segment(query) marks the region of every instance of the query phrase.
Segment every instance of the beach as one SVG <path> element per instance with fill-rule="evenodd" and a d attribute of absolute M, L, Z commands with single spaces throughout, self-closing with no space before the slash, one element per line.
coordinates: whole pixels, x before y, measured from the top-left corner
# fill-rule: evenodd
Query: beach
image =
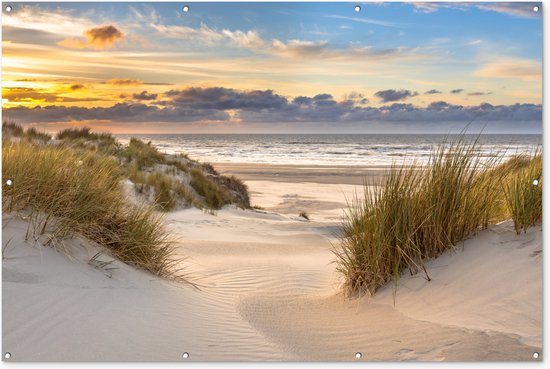
<path fill-rule="evenodd" d="M 217 168 L 220 173 L 227 175 L 235 175 L 249 182 L 261 181 L 291 183 L 308 183 L 325 184 L 348 185 L 362 185 L 367 181 L 370 183 L 378 183 L 384 175 L 384 172 L 391 166 L 356 166 L 334 165 L 309 165 L 261 164 L 216 162 L 212 164 Z"/>
<path fill-rule="evenodd" d="M 333 249 L 338 242 L 339 225 L 348 202 L 363 189 L 356 181 L 365 171 L 376 174 L 381 168 L 365 168 L 356 175 L 341 175 L 343 171 L 331 167 L 324 176 L 320 168 L 255 166 L 243 165 L 216 165 L 220 173 L 239 173 L 249 187 L 251 203 L 260 209 L 243 210 L 231 205 L 212 213 L 193 208 L 166 213 L 165 222 L 171 234 L 177 238 L 177 254 L 185 259 L 180 264 L 195 286 L 166 281 L 114 260 L 111 277 L 87 264 L 99 247 L 77 237 L 64 243 L 71 256 L 48 247 L 40 247 L 24 240 L 27 220 L 4 214 L 3 300 L 11 302 L 3 307 L 3 350 L 11 352 L 13 362 L 20 357 L 30 361 L 144 361 L 311 360 L 315 361 L 484 360 L 532 360 L 535 352 L 542 353 L 542 226 L 531 227 L 526 234 L 516 235 L 510 220 L 496 225 L 457 245 L 455 249 L 425 264 L 432 280 L 406 274 L 399 281 L 395 302 L 391 282 L 373 296 L 346 298 L 341 291 L 342 277 L 335 272 Z M 303 211 L 308 213 L 309 221 L 298 215 Z M 112 260 L 106 253 L 99 259 Z"/>
<path fill-rule="evenodd" d="M 467 3 L 226 2 L 182 4 L 175 2 L 19 2 L 2 5 L 2 358 L 7 362 L 261 362 L 542 361 L 543 321 L 543 10 L 539 2 Z"/>

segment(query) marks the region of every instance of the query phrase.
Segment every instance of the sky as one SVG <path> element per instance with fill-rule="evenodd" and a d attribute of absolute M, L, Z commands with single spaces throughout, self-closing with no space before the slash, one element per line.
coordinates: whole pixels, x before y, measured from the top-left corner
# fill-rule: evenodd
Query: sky
<path fill-rule="evenodd" d="M 12 12 L 2 11 L 2 118 L 51 132 L 70 127 L 86 126 L 98 131 L 126 133 L 446 133 L 464 129 L 467 125 L 482 127 L 486 133 L 540 133 L 542 129 L 542 3 L 213 3 L 188 3 L 188 12 L 183 11 L 183 3 L 41 3 L 11 3 Z"/>

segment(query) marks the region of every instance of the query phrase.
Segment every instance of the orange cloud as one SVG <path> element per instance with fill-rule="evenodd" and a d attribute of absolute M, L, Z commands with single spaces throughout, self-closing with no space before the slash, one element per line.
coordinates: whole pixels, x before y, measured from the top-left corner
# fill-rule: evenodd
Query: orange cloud
<path fill-rule="evenodd" d="M 77 39 L 69 38 L 58 42 L 58 45 L 70 48 L 79 49 L 91 48 L 100 49 L 107 49 L 112 48 L 114 44 L 124 38 L 124 34 L 113 25 L 103 26 L 89 29 L 84 32 L 85 39 Z"/>
<path fill-rule="evenodd" d="M 124 37 L 123 33 L 119 31 L 115 26 L 109 25 L 110 26 L 99 27 L 90 29 L 85 32 L 85 35 L 91 45 L 97 45 L 102 47 L 107 46 L 111 46 L 115 42 L 123 38 Z"/>
<path fill-rule="evenodd" d="M 534 60 L 520 59 L 511 59 L 509 60 L 503 60 L 496 62 L 487 64 L 483 67 L 475 72 L 475 75 L 480 77 L 501 78 L 508 78 L 532 81 L 540 80 L 542 77 L 542 67 L 540 63 Z"/>
<path fill-rule="evenodd" d="M 113 79 L 106 81 L 106 83 L 111 85 L 118 86 L 134 86 L 143 84 L 143 82 L 139 80 L 125 79 Z"/>
<path fill-rule="evenodd" d="M 4 87 L 2 90 L 2 95 L 3 99 L 12 103 L 18 103 L 18 105 L 36 105 L 45 103 L 48 105 L 56 103 L 70 103 L 74 102 L 78 103 L 85 102 L 91 102 L 104 101 L 104 99 L 98 96 L 90 95 L 86 97 L 73 97 L 65 96 L 54 90 L 49 89 L 45 89 L 22 87 Z"/>

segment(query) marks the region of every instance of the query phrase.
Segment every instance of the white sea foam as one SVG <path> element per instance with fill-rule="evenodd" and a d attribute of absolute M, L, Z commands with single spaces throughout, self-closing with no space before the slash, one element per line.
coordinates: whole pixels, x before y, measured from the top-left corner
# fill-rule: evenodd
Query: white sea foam
<path fill-rule="evenodd" d="M 404 160 L 415 160 L 421 163 L 426 163 L 434 147 L 441 143 L 453 139 L 443 135 L 368 135 L 364 134 L 348 135 L 304 135 L 292 134 L 286 135 L 268 134 L 175 134 L 173 135 L 134 135 L 144 140 L 150 141 L 160 150 L 167 153 L 185 153 L 200 161 L 219 163 L 253 163 L 319 165 L 344 165 L 355 166 L 387 165 Z M 508 156 L 532 151 L 542 144 L 542 135 L 482 135 L 479 140 L 481 153 L 487 158 L 504 153 Z M 130 135 L 118 135 L 121 142 L 127 143 Z"/>

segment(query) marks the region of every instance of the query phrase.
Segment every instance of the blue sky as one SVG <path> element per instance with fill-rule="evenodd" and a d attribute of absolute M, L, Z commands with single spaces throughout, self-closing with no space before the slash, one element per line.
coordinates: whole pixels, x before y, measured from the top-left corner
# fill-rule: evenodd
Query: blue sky
<path fill-rule="evenodd" d="M 87 124 L 106 130 L 151 132 L 150 122 L 164 132 L 331 131 L 337 123 L 346 131 L 447 131 L 473 119 L 485 122 L 492 130 L 540 132 L 542 115 L 542 11 L 534 12 L 532 7 L 541 3 L 359 3 L 362 11 L 354 12 L 355 3 L 203 3 L 189 2 L 190 11 L 184 14 L 181 2 L 167 3 L 14 3 L 11 14 L 3 13 L 3 113 L 13 119 L 54 130 L 70 125 Z"/>

